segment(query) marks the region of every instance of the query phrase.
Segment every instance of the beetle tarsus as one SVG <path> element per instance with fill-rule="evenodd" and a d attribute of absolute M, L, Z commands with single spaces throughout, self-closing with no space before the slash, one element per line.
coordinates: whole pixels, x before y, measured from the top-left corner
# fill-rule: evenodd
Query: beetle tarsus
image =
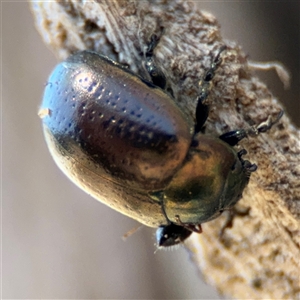
<path fill-rule="evenodd" d="M 272 120 L 272 117 L 269 115 L 266 121 L 262 122 L 256 126 L 254 126 L 250 129 L 248 134 L 251 135 L 258 135 L 259 133 L 263 133 L 271 129 L 273 125 L 277 123 L 281 118 L 283 115 L 283 110 L 280 110 L 275 119 L 276 120 Z"/>
<path fill-rule="evenodd" d="M 283 115 L 283 110 L 281 110 L 277 115 L 275 119 L 273 120 L 271 116 L 268 116 L 267 120 L 260 123 L 261 124 L 255 125 L 253 126 L 248 129 L 240 129 L 231 131 L 223 134 L 219 136 L 219 138 L 231 146 L 235 146 L 236 145 L 243 139 L 248 136 L 256 136 L 261 133 L 264 133 L 271 129 L 273 125 L 274 125 L 280 120 Z"/>
<path fill-rule="evenodd" d="M 202 79 L 199 83 L 200 88 L 199 93 L 197 100 L 196 115 L 196 120 L 195 131 L 196 133 L 200 131 L 208 117 L 209 112 L 209 108 L 206 102 L 207 99 L 211 88 L 211 82 L 215 75 L 215 73 L 218 68 L 222 62 L 221 55 L 221 53 L 227 48 L 224 44 L 219 50 L 215 57 L 214 58 L 210 67 L 205 73 Z"/>
<path fill-rule="evenodd" d="M 244 162 L 243 160 L 243 165 L 245 169 L 247 169 L 248 172 L 251 173 L 255 172 L 257 169 L 257 165 L 255 164 L 253 164 L 247 160 L 245 160 Z"/>
<path fill-rule="evenodd" d="M 243 158 L 241 157 L 247 154 L 247 151 L 244 149 L 240 150 L 237 154 L 239 159 Z"/>
<path fill-rule="evenodd" d="M 148 57 L 152 57 L 153 55 L 153 51 L 157 45 L 159 43 L 160 39 L 161 36 L 156 35 L 158 34 L 153 34 L 150 38 L 150 42 L 146 51 L 145 56 Z"/>
<path fill-rule="evenodd" d="M 165 89 L 166 85 L 166 78 L 164 74 L 156 64 L 154 59 L 154 55 L 153 51 L 160 41 L 161 35 L 159 36 L 155 34 L 153 34 L 150 39 L 150 42 L 147 49 L 145 53 L 145 63 L 144 61 L 145 68 L 151 78 L 153 84 L 163 89 Z"/>
<path fill-rule="evenodd" d="M 217 54 L 214 58 L 212 63 L 210 67 L 205 73 L 202 79 L 199 83 L 200 88 L 200 92 L 197 100 L 203 103 L 207 98 L 209 94 L 211 86 L 210 84 L 215 75 L 215 73 L 218 68 L 222 62 L 221 55 L 222 52 L 228 48 L 224 44 L 219 50 Z"/>
<path fill-rule="evenodd" d="M 273 120 L 271 115 L 269 115 L 266 121 L 264 121 L 257 125 L 252 126 L 252 127 L 247 130 L 247 135 L 252 136 L 256 136 L 261 133 L 264 133 L 271 129 L 281 118 L 283 116 L 284 112 L 283 110 L 280 110 L 275 119 Z"/>

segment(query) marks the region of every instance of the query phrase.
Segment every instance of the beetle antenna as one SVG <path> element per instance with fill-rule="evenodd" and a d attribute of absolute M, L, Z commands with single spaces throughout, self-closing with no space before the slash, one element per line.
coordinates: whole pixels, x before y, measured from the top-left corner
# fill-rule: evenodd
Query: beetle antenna
<path fill-rule="evenodd" d="M 138 231 L 143 227 L 145 226 L 143 225 L 137 225 L 137 226 L 133 228 L 128 231 L 122 236 L 122 240 L 125 241 L 127 240 L 127 238 L 134 234 Z"/>

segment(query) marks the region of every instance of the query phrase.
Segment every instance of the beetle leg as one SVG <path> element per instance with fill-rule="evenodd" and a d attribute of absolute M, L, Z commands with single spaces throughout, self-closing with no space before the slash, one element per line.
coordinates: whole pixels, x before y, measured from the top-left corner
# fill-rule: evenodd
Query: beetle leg
<path fill-rule="evenodd" d="M 253 127 L 249 129 L 248 134 L 251 135 L 257 135 L 260 133 L 266 132 L 267 131 L 271 129 L 273 125 L 277 123 L 281 118 L 283 116 L 284 112 L 283 110 L 280 110 L 276 117 L 274 121 L 272 120 L 271 116 L 268 116 L 268 119 L 265 121 L 261 123 L 256 126 L 253 126 Z"/>
<path fill-rule="evenodd" d="M 222 239 L 227 228 L 232 228 L 234 219 L 237 216 L 241 216 L 241 217 L 249 215 L 250 207 L 249 207 L 245 209 L 238 208 L 234 206 L 227 211 L 228 212 L 227 217 L 220 231 L 219 235 L 220 239 Z"/>
<path fill-rule="evenodd" d="M 205 104 L 201 101 L 198 101 L 198 103 L 196 109 L 196 117 L 195 132 L 196 133 L 200 132 L 202 130 L 203 126 L 207 119 L 209 114 L 209 106 Z"/>
<path fill-rule="evenodd" d="M 239 159 L 241 159 L 243 155 L 246 155 L 247 153 L 248 152 L 244 149 L 240 150 L 237 154 Z"/>
<path fill-rule="evenodd" d="M 211 82 L 214 76 L 217 69 L 220 65 L 222 61 L 222 60 L 220 56 L 223 51 L 227 48 L 224 44 L 219 50 L 217 54 L 214 58 L 212 62 L 211 66 L 205 73 L 202 79 L 199 83 L 200 89 L 199 95 L 197 99 L 196 116 L 196 118 L 195 133 L 199 132 L 203 126 L 208 116 L 209 110 L 207 103 L 205 103 L 210 91 L 211 87 Z"/>
<path fill-rule="evenodd" d="M 241 159 L 244 169 L 246 169 L 248 171 L 248 175 L 250 178 L 250 173 L 252 173 L 256 171 L 257 170 L 257 166 L 256 164 L 252 164 L 250 161 Z"/>
<path fill-rule="evenodd" d="M 212 63 L 210 68 L 206 71 L 202 79 L 199 83 L 200 88 L 200 92 L 198 98 L 198 103 L 199 101 L 203 103 L 204 103 L 207 98 L 208 97 L 211 86 L 211 82 L 215 75 L 215 72 L 222 62 L 222 60 L 220 56 L 223 51 L 227 49 L 227 48 L 224 44 L 219 50 Z"/>
<path fill-rule="evenodd" d="M 181 226 L 191 231 L 191 232 L 202 233 L 202 229 L 201 224 L 196 224 L 198 225 L 192 224 L 186 224 L 181 221 L 179 215 L 176 215 L 175 218 L 177 223 Z"/>
<path fill-rule="evenodd" d="M 247 133 L 246 130 L 242 129 L 240 130 L 236 130 L 225 133 L 218 137 L 222 140 L 231 146 L 233 146 L 237 145 L 239 141 L 240 141 L 244 138 L 247 137 Z"/>
<path fill-rule="evenodd" d="M 255 164 L 251 164 L 248 160 L 244 160 L 242 157 L 242 156 L 247 154 L 247 151 L 244 149 L 240 150 L 237 154 L 237 155 L 243 166 L 243 168 L 247 170 L 248 172 L 248 174 L 249 178 L 251 173 L 256 171 L 257 169 L 257 165 Z"/>
<path fill-rule="evenodd" d="M 154 54 L 153 52 L 155 48 L 159 42 L 161 36 L 156 36 L 158 35 L 154 34 L 151 36 L 151 40 L 146 51 L 145 56 L 145 66 L 146 70 L 150 76 L 153 84 L 163 89 L 165 89 L 166 83 L 166 78 L 164 74 L 159 68 L 156 64 L 154 60 Z"/>
<path fill-rule="evenodd" d="M 248 136 L 256 136 L 261 133 L 263 133 L 271 129 L 273 125 L 277 123 L 283 115 L 283 110 L 281 110 L 277 115 L 274 121 L 271 116 L 268 116 L 267 120 L 257 125 L 252 126 L 248 129 L 241 129 L 232 131 L 222 134 L 219 138 L 224 141 L 231 146 L 233 146 L 237 145 L 239 141 Z"/>

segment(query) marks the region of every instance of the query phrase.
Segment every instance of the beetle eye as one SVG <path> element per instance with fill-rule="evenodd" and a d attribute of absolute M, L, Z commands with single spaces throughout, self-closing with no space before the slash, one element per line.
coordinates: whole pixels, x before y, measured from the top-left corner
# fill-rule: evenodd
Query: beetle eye
<path fill-rule="evenodd" d="M 176 245 L 181 243 L 186 239 L 187 239 L 192 233 L 193 232 L 184 227 L 176 225 L 172 223 L 170 225 L 162 226 L 158 227 L 158 228 L 156 232 L 156 236 L 157 246 L 160 247 L 167 247 Z"/>

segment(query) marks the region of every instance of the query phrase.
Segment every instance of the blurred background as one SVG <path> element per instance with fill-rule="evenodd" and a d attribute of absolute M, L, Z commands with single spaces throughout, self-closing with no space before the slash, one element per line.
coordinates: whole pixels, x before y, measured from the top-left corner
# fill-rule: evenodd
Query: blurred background
<path fill-rule="evenodd" d="M 172 251 L 159 251 L 154 254 L 154 230 L 144 227 L 124 242 L 121 237 L 138 223 L 110 209 L 88 196 L 71 183 L 57 168 L 47 150 L 37 112 L 47 78 L 57 62 L 51 52 L 46 48 L 34 27 L 33 20 L 27 2 L 1 2 L 2 50 L 2 124 L 2 295 L 3 299 L 13 298 L 92 299 L 114 298 L 119 299 L 214 299 L 220 298 L 213 288 L 199 282 L 199 275 L 189 259 L 188 254 L 183 247 Z M 287 114 L 291 116 L 295 124 L 300 125 L 299 78 L 300 6 L 298 1 L 270 2 L 238 1 L 240 2 L 203 2 L 198 5 L 203 9 L 211 12 L 218 18 L 225 38 L 238 41 L 250 58 L 256 61 L 281 61 L 292 74 L 291 90 L 285 91 L 274 71 L 257 73 L 285 106 Z"/>

